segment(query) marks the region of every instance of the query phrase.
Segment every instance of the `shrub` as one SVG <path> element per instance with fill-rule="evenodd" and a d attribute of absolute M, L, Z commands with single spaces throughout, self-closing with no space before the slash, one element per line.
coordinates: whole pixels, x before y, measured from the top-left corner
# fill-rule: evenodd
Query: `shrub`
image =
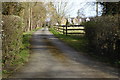
<path fill-rule="evenodd" d="M 96 55 L 107 57 L 109 59 L 113 62 L 119 62 L 120 60 L 119 56 L 120 58 L 120 28 L 118 20 L 118 16 L 117 15 L 115 16 L 104 16 L 98 17 L 91 19 L 91 21 L 84 23 L 85 27 L 85 31 L 86 33 L 85 35 L 89 42 L 88 43 L 89 48 L 90 46 L 90 51 L 91 51 Z"/>
<path fill-rule="evenodd" d="M 3 63 L 3 68 L 7 68 L 11 65 L 13 64 L 11 63 L 19 58 L 17 55 L 18 53 L 19 55 L 20 49 L 22 46 L 22 34 L 23 36 L 22 32 L 23 34 L 22 28 L 23 24 L 22 26 L 22 21 L 20 17 L 12 15 L 5 15 L 7 16 L 3 16 L 3 18 L 2 18 L 4 22 L 3 27 L 4 32 L 3 33 L 4 36 L 2 42 L 3 40 L 3 47 L 2 45 L 3 50 L 2 53 L 3 51 L 2 55 L 3 53 L 2 57 Z"/>

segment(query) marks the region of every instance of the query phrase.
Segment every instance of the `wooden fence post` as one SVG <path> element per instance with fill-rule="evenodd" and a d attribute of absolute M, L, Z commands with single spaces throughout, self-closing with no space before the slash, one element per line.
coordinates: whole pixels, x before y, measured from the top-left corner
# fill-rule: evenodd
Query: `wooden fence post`
<path fill-rule="evenodd" d="M 62 26 L 63 28 L 63 35 L 64 33 L 64 26 Z"/>
<path fill-rule="evenodd" d="M 67 35 L 67 30 L 68 24 L 68 20 L 67 18 L 66 25 L 66 37 Z"/>
<path fill-rule="evenodd" d="M 66 26 L 66 37 L 67 35 L 67 24 Z"/>

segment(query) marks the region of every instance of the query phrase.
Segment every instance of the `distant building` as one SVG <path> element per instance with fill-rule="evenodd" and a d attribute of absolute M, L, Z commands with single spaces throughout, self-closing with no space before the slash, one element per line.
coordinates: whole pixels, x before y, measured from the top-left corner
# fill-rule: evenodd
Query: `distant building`
<path fill-rule="evenodd" d="M 68 22 L 71 24 L 78 25 L 79 24 L 78 21 L 80 21 L 76 18 L 72 17 L 73 18 L 68 18 Z"/>
<path fill-rule="evenodd" d="M 71 17 L 67 18 L 62 18 L 61 21 L 61 25 L 66 25 L 68 19 L 68 23 L 71 24 L 75 25 L 79 25 L 83 22 L 90 21 L 90 18 L 83 18 L 73 17 L 69 18 Z"/>
<path fill-rule="evenodd" d="M 79 25 L 79 19 L 75 18 L 73 20 L 74 25 Z"/>
<path fill-rule="evenodd" d="M 66 25 L 67 21 L 67 19 L 66 18 L 62 18 L 61 23 L 61 25 Z"/>
<path fill-rule="evenodd" d="M 90 21 L 90 18 L 86 18 L 86 21 Z"/>

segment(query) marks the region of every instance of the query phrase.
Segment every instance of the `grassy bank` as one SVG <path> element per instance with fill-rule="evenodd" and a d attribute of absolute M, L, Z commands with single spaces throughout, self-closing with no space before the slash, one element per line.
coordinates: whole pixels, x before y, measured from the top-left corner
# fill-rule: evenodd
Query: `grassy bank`
<path fill-rule="evenodd" d="M 75 49 L 79 51 L 86 52 L 87 52 L 87 48 L 86 50 L 87 45 L 86 47 L 87 41 L 84 36 L 77 36 L 73 35 L 75 36 L 69 35 L 67 35 L 67 36 L 63 34 L 61 34 L 53 29 L 54 28 L 50 28 L 50 31 L 57 37 L 69 45 Z"/>
<path fill-rule="evenodd" d="M 16 56 L 15 58 L 18 58 L 16 60 L 12 61 L 12 63 L 10 67 L 8 68 L 10 69 L 4 70 L 2 72 L 4 78 L 8 77 L 14 72 L 17 70 L 27 62 L 28 62 L 30 54 L 30 39 L 32 38 L 32 34 L 37 30 L 40 28 L 36 28 L 38 29 L 35 29 L 29 32 L 25 32 L 23 33 L 22 42 L 22 46 L 19 52 Z"/>

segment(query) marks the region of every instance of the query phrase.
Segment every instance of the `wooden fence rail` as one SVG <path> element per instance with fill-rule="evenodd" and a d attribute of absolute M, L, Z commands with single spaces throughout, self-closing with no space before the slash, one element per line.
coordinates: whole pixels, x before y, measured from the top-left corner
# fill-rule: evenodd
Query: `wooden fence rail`
<path fill-rule="evenodd" d="M 84 26 L 82 25 L 54 25 L 54 29 L 62 34 L 67 34 L 65 35 L 72 34 L 84 34 L 85 33 L 84 30 Z"/>

